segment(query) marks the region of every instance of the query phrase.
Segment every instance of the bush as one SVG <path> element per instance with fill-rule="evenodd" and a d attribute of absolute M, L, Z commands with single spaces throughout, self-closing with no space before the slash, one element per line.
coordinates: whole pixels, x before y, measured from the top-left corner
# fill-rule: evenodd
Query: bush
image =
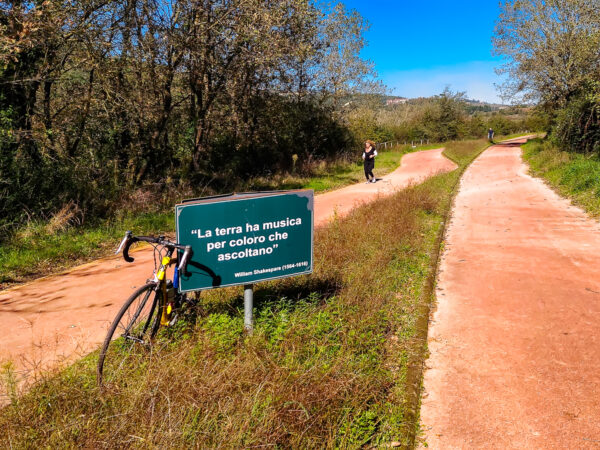
<path fill-rule="evenodd" d="M 552 133 L 553 138 L 557 144 L 567 150 L 583 153 L 600 153 L 600 84 L 591 85 L 584 91 L 580 92 L 571 98 L 565 107 L 559 110 L 556 115 L 555 126 Z"/>

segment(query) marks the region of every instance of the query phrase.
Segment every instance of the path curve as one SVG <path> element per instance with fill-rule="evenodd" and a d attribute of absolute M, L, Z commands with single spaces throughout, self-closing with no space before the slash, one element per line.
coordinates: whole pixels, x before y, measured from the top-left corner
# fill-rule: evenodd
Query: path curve
<path fill-rule="evenodd" d="M 496 145 L 485 151 L 465 172 L 455 202 L 438 276 L 437 305 L 429 331 L 430 357 L 426 363 L 421 419 L 426 441 L 432 449 L 484 448 L 599 448 L 600 439 L 600 225 L 554 192 L 541 181 L 528 175 L 528 169 L 521 159 L 520 140 L 511 145 Z"/>
<path fill-rule="evenodd" d="M 29 283 L 0 292 L 0 323 L 4 329 L 0 341 L 0 367 L 3 361 L 12 360 L 23 377 L 77 358 L 98 347 L 104 338 L 108 326 L 125 300 L 137 286 L 143 284 L 149 275 L 153 266 L 153 254 L 149 247 L 133 253 L 136 262 L 128 265 L 121 257 L 104 258 L 75 268 L 61 274 L 42 278 Z M 315 196 L 315 225 L 319 226 L 332 219 L 335 210 L 338 215 L 344 215 L 359 203 L 370 201 L 441 172 L 454 170 L 456 165 L 442 156 L 443 149 L 438 149 L 407 154 L 402 159 L 400 167 L 374 184 L 362 183 Z"/>
<path fill-rule="evenodd" d="M 335 214 L 340 217 L 345 215 L 352 209 L 361 203 L 373 201 L 378 197 L 387 195 L 413 184 L 417 184 L 438 173 L 449 172 L 457 168 L 456 164 L 443 156 L 443 148 L 409 153 L 403 156 L 399 168 L 385 176 L 374 184 L 359 183 L 316 196 L 315 201 L 315 226 L 321 225 L 332 219 Z"/>

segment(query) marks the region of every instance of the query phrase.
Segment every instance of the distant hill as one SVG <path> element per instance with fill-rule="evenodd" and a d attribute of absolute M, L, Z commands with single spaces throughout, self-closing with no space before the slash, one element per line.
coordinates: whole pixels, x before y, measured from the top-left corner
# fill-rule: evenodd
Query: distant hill
<path fill-rule="evenodd" d="M 345 107 L 363 105 L 371 105 L 371 107 L 377 107 L 378 104 L 385 108 L 388 107 L 394 107 L 407 104 L 413 105 L 417 105 L 431 101 L 436 96 L 426 97 L 409 98 L 400 96 L 377 94 L 354 94 L 344 98 L 341 104 Z M 502 111 L 505 114 L 510 111 L 517 114 L 529 108 L 527 107 L 485 102 L 480 100 L 467 98 L 463 100 L 465 104 L 465 110 L 470 115 L 477 113 L 493 113 Z"/>
<path fill-rule="evenodd" d="M 510 108 L 511 106 L 509 105 L 490 103 L 483 101 L 472 99 L 465 99 L 464 102 L 468 105 L 467 108 L 469 112 L 477 112 L 475 111 L 488 112 L 497 111 Z"/>

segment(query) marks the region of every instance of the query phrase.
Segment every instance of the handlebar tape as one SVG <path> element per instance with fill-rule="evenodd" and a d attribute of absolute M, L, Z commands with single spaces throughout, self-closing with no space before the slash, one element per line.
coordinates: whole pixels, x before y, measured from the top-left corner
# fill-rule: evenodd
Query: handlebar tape
<path fill-rule="evenodd" d="M 124 247 L 123 252 L 123 257 L 126 261 L 130 263 L 134 262 L 134 258 L 129 256 L 128 252 L 130 247 L 133 243 L 137 242 L 137 239 L 133 238 L 129 239 L 128 239 Z"/>

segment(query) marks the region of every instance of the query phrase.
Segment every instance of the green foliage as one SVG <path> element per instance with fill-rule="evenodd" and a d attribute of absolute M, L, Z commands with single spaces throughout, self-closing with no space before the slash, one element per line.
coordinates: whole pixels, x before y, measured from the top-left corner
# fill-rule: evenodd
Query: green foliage
<path fill-rule="evenodd" d="M 535 107 L 532 112 L 525 120 L 524 124 L 526 130 L 533 131 L 545 132 L 547 133 L 551 131 L 552 113 L 546 110 L 542 107 Z"/>
<path fill-rule="evenodd" d="M 508 80 L 504 87 L 507 95 L 518 96 L 539 104 L 539 110 L 544 111 L 543 115 L 538 115 L 538 124 L 545 128 L 529 128 L 551 132 L 555 142 L 566 150 L 585 153 L 600 151 L 600 90 L 598 82 L 600 75 L 600 14 L 597 2 L 586 0 L 559 0 L 552 2 L 543 2 L 535 0 L 516 1 L 508 0 L 501 5 L 501 14 L 497 23 L 494 44 L 497 53 L 505 57 L 506 62 L 501 71 L 509 75 Z"/>
<path fill-rule="evenodd" d="M 485 113 L 473 108 L 472 103 L 464 97 L 464 93 L 453 92 L 447 87 L 441 94 L 430 98 L 412 99 L 400 104 L 388 106 L 376 106 L 371 102 L 363 102 L 352 109 L 355 100 L 348 103 L 347 120 L 353 135 L 360 138 L 357 145 L 374 136 L 380 142 L 390 141 L 411 142 L 417 141 L 444 142 L 448 140 L 478 138 L 485 136 L 489 127 L 496 131 L 496 135 L 507 134 L 528 130 L 539 130 L 536 123 L 529 122 L 530 113 L 528 109 L 520 107 L 506 108 L 488 106 Z"/>
<path fill-rule="evenodd" d="M 359 57 L 367 24 L 355 10 L 308 1 L 252 2 L 233 0 L 221 2 L 172 1 L 168 8 L 160 2 L 144 0 L 137 2 L 9 2 L 0 9 L 0 102 L 0 200 L 3 206 L 0 231 L 11 230 L 27 222 L 48 219 L 73 201 L 87 220 L 112 218 L 128 207 L 131 194 L 137 191 L 153 197 L 147 204 L 169 208 L 181 192 L 193 196 L 231 191 L 243 184 L 251 176 L 272 176 L 292 170 L 308 175 L 315 161 L 335 159 L 349 149 L 353 138 L 335 110 L 338 98 L 352 93 L 378 91 L 371 65 Z M 9 235 L 0 233 L 0 242 Z"/>
<path fill-rule="evenodd" d="M 558 110 L 556 115 L 555 126 L 552 132 L 552 137 L 558 145 L 564 148 L 575 152 L 588 153 L 593 152 L 600 155 L 600 83 L 595 81 L 569 100 L 565 107 Z"/>
<path fill-rule="evenodd" d="M 465 114 L 464 109 L 464 104 L 460 101 L 464 98 L 464 93 L 452 93 L 447 87 L 443 93 L 436 97 L 430 106 L 424 112 L 422 120 L 426 135 L 431 137 L 433 140 L 441 142 L 455 139 L 464 136 L 463 126 Z"/>
<path fill-rule="evenodd" d="M 86 261 L 112 252 L 126 230 L 131 230 L 138 234 L 174 234 L 174 220 L 171 205 L 161 206 L 169 200 L 159 200 L 148 191 L 137 190 L 126 197 L 127 210 L 119 210 L 112 219 L 82 224 L 83 219 L 82 212 L 72 204 L 72 208 L 64 208 L 48 221 L 33 221 L 14 230 L 6 241 L 0 244 L 0 264 L 4 269 L 0 277 L 0 283 L 22 282 L 33 277 L 56 272 Z M 334 189 L 363 180 L 364 176 L 359 150 L 353 157 L 339 158 L 328 164 L 323 160 L 310 169 L 311 176 L 276 175 L 268 178 L 261 177 L 250 179 L 236 188 L 241 191 L 310 188 L 318 192 Z M 402 157 L 406 152 L 439 147 L 439 144 L 414 148 L 403 146 L 380 152 L 375 171 L 378 177 L 398 168 Z"/>
<path fill-rule="evenodd" d="M 600 73 L 600 12 L 596 2 L 588 0 L 558 0 L 551 2 L 532 0 L 504 0 L 501 5 L 501 13 L 497 22 L 493 41 L 496 53 L 505 57 L 505 64 L 500 71 L 509 75 L 504 87 L 506 95 L 522 95 L 528 100 L 542 103 L 551 109 L 564 106 L 567 100 L 583 88 L 588 82 L 597 80 Z"/>
<path fill-rule="evenodd" d="M 362 412 L 355 418 L 344 423 L 340 432 L 339 441 L 337 445 L 338 448 L 360 448 L 367 444 L 375 436 L 379 423 L 378 415 L 375 411 L 367 410 Z"/>
<path fill-rule="evenodd" d="M 113 252 L 116 245 L 122 237 L 125 230 L 131 230 L 138 234 L 166 234 L 174 230 L 174 214 L 170 211 L 159 213 L 148 213 L 125 217 L 94 226 L 75 227 L 68 225 L 61 229 L 55 229 L 52 222 L 32 222 L 16 231 L 10 240 L 0 244 L 0 264 L 3 268 L 0 278 L 0 284 L 26 281 L 31 277 L 56 272 L 72 266 Z"/>
<path fill-rule="evenodd" d="M 477 137 L 486 135 L 488 128 L 492 127 L 494 129 L 492 126 L 487 124 L 480 115 L 474 115 L 466 124 L 466 129 L 469 136 Z"/>
<path fill-rule="evenodd" d="M 243 320 L 241 316 L 234 317 L 221 313 L 216 313 L 208 316 L 203 327 L 203 331 L 206 337 L 218 352 L 224 354 L 231 354 L 235 344 L 239 341 L 242 335 L 243 327 Z"/>

